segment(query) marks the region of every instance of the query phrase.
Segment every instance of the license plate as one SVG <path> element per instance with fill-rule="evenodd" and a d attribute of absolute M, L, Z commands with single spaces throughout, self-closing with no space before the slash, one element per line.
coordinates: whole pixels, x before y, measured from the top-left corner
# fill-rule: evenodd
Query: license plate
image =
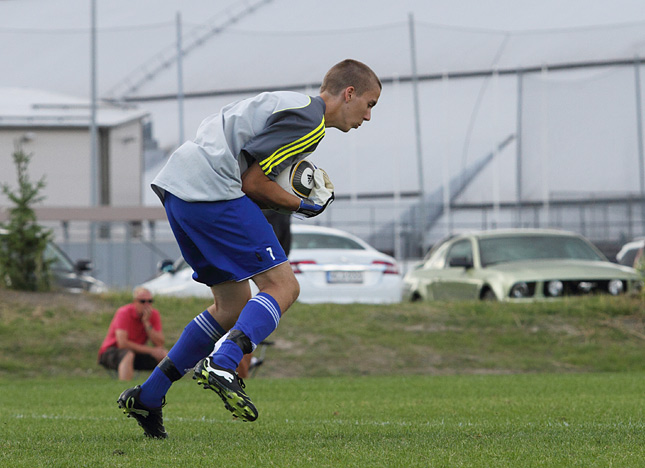
<path fill-rule="evenodd" d="M 327 271 L 327 283 L 363 283 L 363 272 L 357 271 Z"/>

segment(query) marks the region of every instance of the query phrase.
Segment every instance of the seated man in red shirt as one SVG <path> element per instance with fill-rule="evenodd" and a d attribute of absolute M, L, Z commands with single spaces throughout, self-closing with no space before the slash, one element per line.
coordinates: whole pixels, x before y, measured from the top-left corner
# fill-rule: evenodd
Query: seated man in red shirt
<path fill-rule="evenodd" d="M 116 312 L 110 324 L 108 332 L 99 351 L 98 363 L 107 368 L 117 370 L 119 380 L 132 380 L 135 370 L 153 370 L 156 366 L 167 354 L 167 350 L 163 347 L 164 343 L 161 320 L 158 310 L 152 308 L 153 299 L 150 291 L 142 287 L 136 287 L 133 292 L 134 302 L 121 307 Z M 153 346 L 146 345 L 149 339 Z"/>

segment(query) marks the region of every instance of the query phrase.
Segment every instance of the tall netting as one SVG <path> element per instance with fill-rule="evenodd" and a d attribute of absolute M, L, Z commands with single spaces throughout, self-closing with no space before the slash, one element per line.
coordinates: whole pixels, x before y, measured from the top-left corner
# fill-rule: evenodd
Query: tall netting
<path fill-rule="evenodd" d="M 626 66 L 584 71 L 563 71 L 525 76 L 522 95 L 521 194 L 522 200 L 555 200 L 583 194 L 593 197 L 639 194 L 639 144 L 638 140 L 635 73 L 634 66 Z"/>

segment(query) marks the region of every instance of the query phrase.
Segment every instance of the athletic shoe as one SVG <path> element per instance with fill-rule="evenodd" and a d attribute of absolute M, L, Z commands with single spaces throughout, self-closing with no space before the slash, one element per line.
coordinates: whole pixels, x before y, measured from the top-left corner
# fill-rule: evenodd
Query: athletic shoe
<path fill-rule="evenodd" d="M 235 371 L 224 368 L 214 364 L 211 357 L 207 357 L 198 363 L 195 369 L 193 377 L 205 389 L 210 389 L 217 393 L 224 403 L 226 409 L 233 413 L 233 417 L 238 417 L 244 421 L 255 421 L 258 416 L 258 411 L 250 399 L 244 391 L 245 385 L 243 381 Z"/>
<path fill-rule="evenodd" d="M 163 424 L 162 409 L 165 404 L 165 397 L 161 408 L 149 408 L 141 403 L 139 399 L 141 388 L 138 384 L 137 386 L 126 390 L 120 395 L 117 401 L 119 406 L 128 417 L 133 417 L 144 430 L 146 437 L 164 439 L 168 436 Z"/>

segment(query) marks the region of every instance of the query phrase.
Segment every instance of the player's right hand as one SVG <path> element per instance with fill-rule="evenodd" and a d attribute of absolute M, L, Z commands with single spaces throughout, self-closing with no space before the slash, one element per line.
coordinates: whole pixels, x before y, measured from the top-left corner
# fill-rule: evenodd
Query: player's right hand
<path fill-rule="evenodd" d="M 294 213 L 303 215 L 306 218 L 314 217 L 322 213 L 325 206 L 314 203 L 311 199 L 301 199 L 299 208 Z"/>
<path fill-rule="evenodd" d="M 333 196 L 323 205 L 316 204 L 316 203 L 309 199 L 301 199 L 300 203 L 300 207 L 296 210 L 295 214 L 300 214 L 306 218 L 314 217 L 322 213 L 326 208 L 330 204 L 334 197 Z"/>

